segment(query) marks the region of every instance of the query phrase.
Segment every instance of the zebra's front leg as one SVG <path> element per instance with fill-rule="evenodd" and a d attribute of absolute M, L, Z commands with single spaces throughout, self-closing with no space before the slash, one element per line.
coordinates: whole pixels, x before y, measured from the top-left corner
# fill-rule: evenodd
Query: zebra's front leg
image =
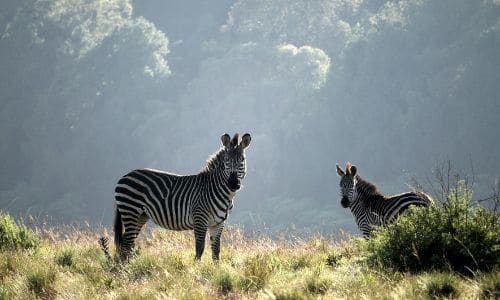
<path fill-rule="evenodd" d="M 195 244 L 196 255 L 195 258 L 196 260 L 200 260 L 205 248 L 205 242 L 206 234 L 208 226 L 205 222 L 195 222 L 194 228 Z"/>
<path fill-rule="evenodd" d="M 220 248 L 220 239 L 222 231 L 225 225 L 224 221 L 215 226 L 211 227 L 209 227 L 209 232 L 211 244 L 212 252 L 212 258 L 214 262 L 218 262 L 219 260 Z"/>

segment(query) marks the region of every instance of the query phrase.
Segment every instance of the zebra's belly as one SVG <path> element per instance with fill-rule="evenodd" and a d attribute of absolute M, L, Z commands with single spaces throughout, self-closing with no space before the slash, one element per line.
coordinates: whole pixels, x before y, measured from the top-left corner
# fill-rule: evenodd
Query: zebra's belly
<path fill-rule="evenodd" d="M 171 213 L 168 211 L 164 211 L 164 213 L 159 215 L 152 214 L 149 209 L 145 207 L 144 209 L 149 218 L 157 225 L 166 229 L 179 231 L 186 230 L 193 230 L 193 219 L 190 213 L 186 216 L 182 215 L 178 215 Z"/>
<path fill-rule="evenodd" d="M 186 226 L 167 227 L 166 227 L 155 222 L 155 223 L 163 228 L 170 230 L 179 231 L 189 230 L 193 230 L 193 226 L 186 225 Z"/>

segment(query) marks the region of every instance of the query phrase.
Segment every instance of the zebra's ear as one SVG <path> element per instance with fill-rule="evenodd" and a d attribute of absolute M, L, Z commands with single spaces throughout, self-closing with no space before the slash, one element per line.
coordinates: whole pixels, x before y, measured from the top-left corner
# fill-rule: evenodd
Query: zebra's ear
<path fill-rule="evenodd" d="M 351 173 L 351 169 L 352 165 L 351 162 L 348 161 L 346 164 L 345 170 L 346 174 L 346 175 L 350 175 Z"/>
<path fill-rule="evenodd" d="M 221 136 L 221 141 L 223 146 L 227 148 L 229 147 L 231 143 L 231 139 L 229 134 L 225 133 L 225 134 Z"/>
<path fill-rule="evenodd" d="M 357 172 L 357 167 L 353 165 L 352 165 L 350 169 L 350 174 L 353 176 L 355 176 Z"/>
<path fill-rule="evenodd" d="M 338 175 L 340 176 L 344 176 L 345 174 L 344 172 L 338 164 L 336 164 L 336 170 Z"/>
<path fill-rule="evenodd" d="M 242 148 L 243 149 L 244 149 L 248 147 L 251 141 L 251 137 L 249 133 L 245 133 L 242 138 L 242 140 L 240 144 Z"/>

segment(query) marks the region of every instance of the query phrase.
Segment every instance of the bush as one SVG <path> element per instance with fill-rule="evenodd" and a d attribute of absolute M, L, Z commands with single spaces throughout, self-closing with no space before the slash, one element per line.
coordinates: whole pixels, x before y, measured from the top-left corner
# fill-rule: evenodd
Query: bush
<path fill-rule="evenodd" d="M 431 269 L 451 269 L 464 273 L 469 273 L 474 270 L 490 270 L 499 266 L 500 250 L 500 229 L 497 212 L 486 209 L 471 203 L 471 192 L 467 188 L 463 181 L 459 181 L 456 187 L 450 191 L 449 195 L 442 205 L 423 208 L 412 207 L 394 223 L 374 230 L 372 238 L 365 242 L 369 253 L 369 260 L 385 267 L 390 267 L 401 270 L 417 271 Z"/>
<path fill-rule="evenodd" d="M 36 248 L 40 242 L 39 238 L 30 230 L 25 226 L 23 224 L 17 225 L 10 215 L 2 212 L 0 212 L 0 250 L 26 249 Z"/>

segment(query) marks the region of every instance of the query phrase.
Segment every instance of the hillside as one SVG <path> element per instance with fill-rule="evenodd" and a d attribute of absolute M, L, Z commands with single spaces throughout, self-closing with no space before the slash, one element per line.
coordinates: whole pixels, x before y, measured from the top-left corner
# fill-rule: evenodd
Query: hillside
<path fill-rule="evenodd" d="M 475 277 L 466 277 L 450 272 L 427 272 L 412 274 L 369 266 L 361 246 L 363 242 L 349 236 L 336 237 L 314 236 L 307 240 L 296 238 L 273 240 L 264 235 L 247 237 L 237 228 L 229 228 L 223 235 L 221 261 L 217 266 L 211 261 L 208 247 L 201 262 L 194 262 L 194 246 L 191 232 L 174 232 L 161 229 L 154 229 L 140 237 L 138 255 L 127 264 L 120 267 L 106 259 L 97 242 L 100 234 L 110 235 L 106 229 L 96 230 L 62 227 L 58 228 L 38 228 L 36 233 L 41 239 L 39 246 L 34 250 L 0 250 L 0 299 L 24 299 L 28 298 L 57 299 L 307 299 L 357 298 L 380 299 L 420 299 L 445 296 L 461 299 L 493 298 L 500 285 L 500 272 L 486 273 L 477 273 Z"/>

